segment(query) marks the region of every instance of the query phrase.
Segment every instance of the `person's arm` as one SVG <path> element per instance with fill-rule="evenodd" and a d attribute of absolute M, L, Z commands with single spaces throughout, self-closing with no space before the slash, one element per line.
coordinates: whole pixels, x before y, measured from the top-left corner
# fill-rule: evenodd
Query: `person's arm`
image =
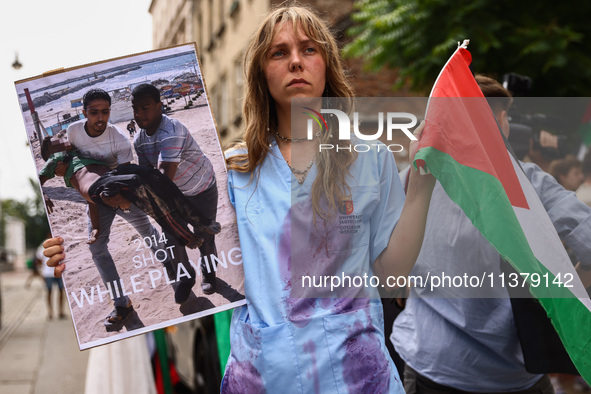
<path fill-rule="evenodd" d="M 54 205 L 51 199 L 46 195 L 44 195 L 44 199 L 45 205 L 49 214 L 52 214 L 54 209 Z"/>
<path fill-rule="evenodd" d="M 50 198 L 46 195 L 44 193 L 44 199 L 45 205 L 49 214 L 53 214 L 54 205 Z M 42 175 L 39 175 L 39 180 L 42 187 L 46 181 L 50 179 L 46 176 Z"/>
<path fill-rule="evenodd" d="M 428 210 L 435 181 L 432 175 L 420 175 L 417 170 L 412 169 L 409 182 L 406 199 L 399 219 L 390 238 L 387 248 L 383 251 L 374 263 L 375 272 L 384 278 L 388 276 L 407 276 L 412 269 L 419 254 L 424 236 Z"/>
<path fill-rule="evenodd" d="M 581 265 L 586 268 L 591 268 L 591 208 L 579 200 L 574 193 L 565 189 L 549 174 L 540 169 L 539 167 L 531 163 L 521 163 L 525 173 L 535 190 L 550 218 L 560 238 L 574 253 Z"/>
<path fill-rule="evenodd" d="M 374 264 L 374 272 L 383 278 L 387 276 L 407 276 L 412 269 L 419 254 L 424 236 L 427 215 L 432 193 L 435 183 L 435 179 L 431 174 L 422 175 L 416 170 L 411 168 L 406 198 L 398 221 L 390 237 L 387 247 L 377 258 Z M 418 142 L 412 141 L 409 150 L 409 158 L 411 164 L 418 147 Z M 420 139 L 424 126 L 423 122 L 414 133 Z"/>
<path fill-rule="evenodd" d="M 98 236 L 100 230 L 98 208 L 96 204 L 90 202 L 88 203 L 89 209 L 89 213 L 92 230 L 86 243 L 91 244 L 95 242 Z"/>
<path fill-rule="evenodd" d="M 182 155 L 186 148 L 187 140 L 194 140 L 190 134 L 188 129 L 180 122 L 172 120 L 170 121 L 174 124 L 173 133 L 170 129 L 167 138 L 161 140 L 159 146 L 158 169 L 171 180 L 174 180 L 179 165 L 182 160 Z"/>
<path fill-rule="evenodd" d="M 134 149 L 136 153 L 138 160 L 138 165 L 141 166 L 147 166 L 153 168 L 153 166 L 147 159 L 144 151 L 141 147 L 141 132 L 138 136 L 137 134 L 134 140 Z"/>
<path fill-rule="evenodd" d="M 172 181 L 174 181 L 174 178 L 176 174 L 177 169 L 179 165 L 179 162 L 163 162 L 165 161 L 158 163 L 158 169 Z"/>
<path fill-rule="evenodd" d="M 53 158 L 49 158 L 43 167 L 39 170 L 38 175 L 40 182 L 41 186 L 43 186 L 45 182 L 46 182 L 54 177 L 55 177 L 55 173 L 58 162 Z"/>

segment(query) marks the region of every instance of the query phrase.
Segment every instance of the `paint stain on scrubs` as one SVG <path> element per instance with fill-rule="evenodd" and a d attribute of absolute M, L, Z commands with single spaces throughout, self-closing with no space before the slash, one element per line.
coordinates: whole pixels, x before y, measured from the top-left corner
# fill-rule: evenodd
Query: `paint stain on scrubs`
<path fill-rule="evenodd" d="M 310 356 L 311 362 L 311 366 L 308 372 L 306 377 L 313 380 L 314 390 L 315 393 L 320 393 L 320 383 L 318 371 L 316 352 L 316 346 L 313 340 L 309 340 L 308 342 L 304 343 L 303 348 L 304 352 Z"/>
<path fill-rule="evenodd" d="M 338 234 L 338 228 L 336 219 L 328 223 L 318 219 L 315 224 L 311 212 L 311 205 L 309 201 L 305 205 L 297 204 L 290 209 L 284 221 L 279 241 L 278 259 L 281 276 L 285 282 L 285 291 L 290 295 L 283 298 L 288 319 L 297 327 L 305 327 L 313 316 L 317 315 L 318 299 L 339 297 L 342 292 L 349 289 L 340 289 L 338 294 L 331 292 L 330 285 L 311 286 L 304 282 L 304 277 L 321 278 L 338 275 L 342 269 L 341 265 L 350 255 L 351 234 Z M 326 306 L 326 309 L 331 308 L 331 303 L 320 303 Z"/>
<path fill-rule="evenodd" d="M 223 380 L 221 393 L 226 394 L 240 394 L 261 393 L 265 393 L 265 387 L 262 378 L 257 370 L 250 361 L 244 361 L 240 362 L 236 361 L 232 361 L 229 365 Z"/>
<path fill-rule="evenodd" d="M 372 326 L 367 327 L 358 320 L 351 328 L 348 334 L 348 337 L 344 344 L 345 350 L 345 354 L 343 358 L 343 378 L 348 387 L 349 393 L 366 393 L 368 394 L 388 392 L 389 388 L 391 375 L 390 366 L 381 347 L 380 339 L 372 331 Z"/>
<path fill-rule="evenodd" d="M 338 299 L 327 299 L 323 300 L 322 306 L 326 309 L 330 309 L 332 314 L 335 315 L 346 313 L 362 309 L 368 308 L 370 304 L 370 300 L 367 298 L 342 298 Z M 368 312 L 367 319 L 371 318 L 369 315 L 369 309 Z"/>

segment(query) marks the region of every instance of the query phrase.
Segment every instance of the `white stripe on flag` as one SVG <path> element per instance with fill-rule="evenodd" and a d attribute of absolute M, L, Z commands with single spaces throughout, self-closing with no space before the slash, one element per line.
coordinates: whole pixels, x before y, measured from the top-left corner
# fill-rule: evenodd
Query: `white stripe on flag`
<path fill-rule="evenodd" d="M 513 207 L 518 220 L 522 227 L 531 249 L 539 262 L 556 277 L 560 274 L 560 279 L 564 282 L 565 274 L 568 273 L 572 275 L 573 280 L 569 282 L 569 289 L 587 308 L 591 313 L 591 301 L 569 258 L 563 245 L 545 209 L 533 187 L 520 167 L 511 155 L 511 159 L 530 209 L 519 208 Z M 570 279 L 570 275 L 566 277 Z"/>

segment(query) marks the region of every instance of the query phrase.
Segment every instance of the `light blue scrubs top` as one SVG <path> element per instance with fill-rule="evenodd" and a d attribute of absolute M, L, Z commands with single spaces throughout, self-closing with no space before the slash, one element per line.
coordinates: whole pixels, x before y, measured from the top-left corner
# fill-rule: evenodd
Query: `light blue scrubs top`
<path fill-rule="evenodd" d="M 331 292 L 330 286 L 313 286 L 301 279 L 305 275 L 319 277 L 327 275 L 371 275 L 371 264 L 386 246 L 402 209 L 404 196 L 392 154 L 383 145 L 368 152 L 359 153 L 348 181 L 352 196 L 339 204 L 339 213 L 328 222 L 318 218 L 314 222 L 311 203 L 311 188 L 317 170 L 314 164 L 302 186 L 295 181 L 274 140 L 269 153 L 251 181 L 251 175 L 230 171 L 228 177 L 230 198 L 236 210 L 245 274 L 245 289 L 247 304 L 234 312 L 231 333 L 231 352 L 222 384 L 222 393 L 244 392 L 295 393 L 404 393 L 395 367 L 384 344 L 382 308 L 377 289 L 344 286 Z"/>

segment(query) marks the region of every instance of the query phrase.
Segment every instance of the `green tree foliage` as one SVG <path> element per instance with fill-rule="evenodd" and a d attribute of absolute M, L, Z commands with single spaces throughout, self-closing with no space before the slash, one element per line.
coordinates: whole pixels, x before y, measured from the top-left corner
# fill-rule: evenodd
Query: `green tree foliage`
<path fill-rule="evenodd" d="M 49 231 L 49 227 L 41 194 L 38 184 L 34 179 L 29 179 L 31 186 L 35 192 L 35 198 L 30 198 L 23 201 L 19 201 L 11 199 L 2 200 L 2 215 L 1 219 L 2 237 L 1 241 L 4 245 L 5 237 L 4 231 L 5 227 L 5 216 L 12 216 L 23 220 L 25 224 L 25 239 L 27 248 L 36 248 L 45 238 Z"/>
<path fill-rule="evenodd" d="M 369 68 L 375 70 L 386 68 L 397 69 L 399 73 L 398 88 L 408 82 L 410 89 L 427 94 L 439 72 L 460 41 L 470 39 L 469 50 L 472 54 L 474 72 L 486 74 L 500 80 L 505 73 L 512 72 L 531 77 L 534 82 L 529 96 L 591 96 L 591 24 L 588 19 L 591 14 L 591 2 L 568 0 L 559 2 L 544 0 L 361 0 L 356 3 L 353 18 L 357 24 L 347 32 L 354 39 L 343 49 L 345 57 L 357 57 L 365 59 Z"/>

